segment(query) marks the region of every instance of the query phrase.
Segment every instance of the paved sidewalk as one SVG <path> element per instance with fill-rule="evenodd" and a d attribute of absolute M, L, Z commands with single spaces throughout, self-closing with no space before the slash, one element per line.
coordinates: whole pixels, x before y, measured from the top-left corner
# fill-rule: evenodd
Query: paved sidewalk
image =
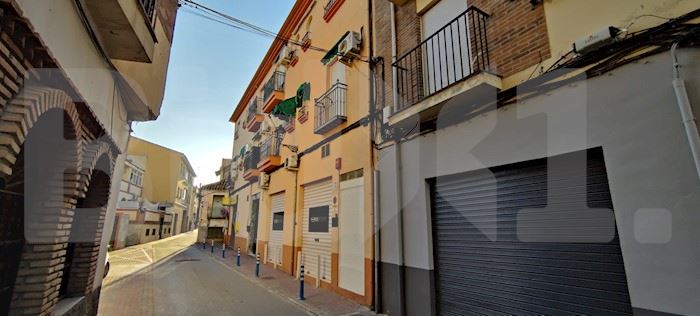
<path fill-rule="evenodd" d="M 102 287 L 106 287 L 122 279 L 148 267 L 185 249 L 196 242 L 196 231 L 191 231 L 152 242 L 132 246 L 125 248 L 109 252 L 110 260 L 110 270 L 106 278 L 103 279 Z"/>
<path fill-rule="evenodd" d="M 219 262 L 229 267 L 254 283 L 259 285 L 276 294 L 286 298 L 300 306 L 312 314 L 319 315 L 377 315 L 367 308 L 361 305 L 340 296 L 328 290 L 317 288 L 309 283 L 305 284 L 305 301 L 299 300 L 299 289 L 300 281 L 296 279 L 292 276 L 268 266 L 260 264 L 260 278 L 255 278 L 255 258 L 248 255 L 241 254 L 241 267 L 236 266 L 236 260 L 235 251 L 230 249 L 226 249 L 226 258 L 222 258 L 221 244 L 216 245 L 213 255 L 209 244 L 204 250 L 202 244 L 197 242 L 193 247 L 206 254 L 213 257 Z"/>

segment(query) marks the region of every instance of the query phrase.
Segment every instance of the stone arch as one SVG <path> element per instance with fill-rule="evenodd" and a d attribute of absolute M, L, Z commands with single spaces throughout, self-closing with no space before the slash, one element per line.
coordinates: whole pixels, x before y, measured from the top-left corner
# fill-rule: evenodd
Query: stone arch
<path fill-rule="evenodd" d="M 79 169 L 83 142 L 81 136 L 83 128 L 74 103 L 64 91 L 46 87 L 26 87 L 7 103 L 0 114 L 0 179 L 23 195 L 22 205 L 12 210 L 22 220 L 22 245 L 16 270 L 9 306 L 0 307 L 2 313 L 8 309 L 10 314 L 23 310 L 35 310 L 38 314 L 51 311 L 58 299 L 58 287 L 60 283 L 66 244 L 72 218 L 78 181 L 75 171 Z"/>
<path fill-rule="evenodd" d="M 98 144 L 88 145 L 85 152 L 88 156 L 83 161 L 84 166 L 88 168 L 89 172 L 84 193 L 77 201 L 66 251 L 65 265 L 63 271 L 63 277 L 59 294 L 67 296 L 82 296 L 90 293 L 96 276 L 98 259 L 111 185 L 111 178 L 113 173 L 114 159 L 110 147 Z"/>
<path fill-rule="evenodd" d="M 62 90 L 45 87 L 25 87 L 3 108 L 0 117 L 0 176 L 8 176 L 12 174 L 12 168 L 15 163 L 24 142 L 30 130 L 42 115 L 51 109 L 63 109 L 68 119 L 75 128 L 64 130 L 65 138 L 79 141 L 82 137 L 82 126 L 76 106 L 70 96 Z M 78 151 L 77 157 L 81 156 Z"/>

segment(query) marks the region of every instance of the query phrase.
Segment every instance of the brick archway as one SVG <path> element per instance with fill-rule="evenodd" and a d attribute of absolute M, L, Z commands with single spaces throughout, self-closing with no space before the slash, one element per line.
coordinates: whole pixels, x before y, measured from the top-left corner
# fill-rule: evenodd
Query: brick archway
<path fill-rule="evenodd" d="M 88 146 L 84 156 L 84 166 L 81 173 L 87 181 L 81 181 L 81 195 L 77 200 L 67 248 L 65 266 L 63 270 L 63 277 L 59 294 L 67 296 L 81 296 L 90 294 L 96 276 L 98 259 L 104 223 L 111 186 L 111 177 L 113 173 L 114 161 L 113 154 L 108 144 L 102 142 L 98 142 Z"/>
<path fill-rule="evenodd" d="M 88 248 L 81 245 L 78 255 L 89 264 L 85 271 L 75 274 L 76 286 L 75 294 L 86 295 L 91 289 L 106 208 L 106 203 L 102 204 L 96 216 L 75 216 L 76 205 L 95 198 L 92 192 L 103 191 L 101 199 L 107 200 L 114 161 L 112 148 L 107 142 L 86 140 L 82 131 L 86 128 L 80 119 L 75 103 L 64 91 L 46 87 L 30 87 L 24 89 L 6 105 L 0 117 L 0 151 L 3 155 L 0 161 L 0 176 L 3 180 L 23 183 L 24 202 L 21 209 L 17 209 L 23 222 L 23 243 L 9 310 L 32 310 L 39 314 L 51 312 L 59 297 L 59 290 L 63 278 L 69 279 L 67 275 L 62 277 L 70 234 L 81 227 L 92 227 L 91 243 Z M 94 176 L 99 168 L 101 176 Z M 88 219 L 94 222 L 86 225 Z"/>

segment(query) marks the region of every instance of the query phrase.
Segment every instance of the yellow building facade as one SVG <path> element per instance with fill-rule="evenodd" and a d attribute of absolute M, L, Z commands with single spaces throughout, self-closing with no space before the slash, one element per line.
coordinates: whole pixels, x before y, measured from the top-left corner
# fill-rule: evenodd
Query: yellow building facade
<path fill-rule="evenodd" d="M 257 252 L 266 263 L 296 276 L 303 263 L 307 282 L 333 291 L 366 305 L 372 304 L 373 266 L 372 178 L 373 162 L 368 121 L 370 79 L 368 9 L 366 1 L 297 1 L 279 32 L 290 41 L 275 40 L 230 119 L 236 126 L 234 145 L 234 166 L 237 170 L 236 190 L 240 192 L 231 197 L 237 202 L 239 233 L 242 220 L 250 226 L 250 218 L 257 218 Z"/>
<path fill-rule="evenodd" d="M 127 153 L 131 155 L 146 156 L 146 162 L 145 171 L 142 182 L 143 189 L 141 195 L 146 200 L 168 206 L 167 211 L 173 212 L 173 235 L 188 231 L 195 227 L 195 219 L 193 179 L 196 175 L 186 156 L 182 153 L 154 143 L 132 136 L 129 142 Z"/>

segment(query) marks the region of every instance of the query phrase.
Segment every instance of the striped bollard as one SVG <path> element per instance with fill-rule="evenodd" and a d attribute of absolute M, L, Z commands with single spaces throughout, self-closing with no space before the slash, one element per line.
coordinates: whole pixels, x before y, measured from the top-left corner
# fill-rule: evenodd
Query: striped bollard
<path fill-rule="evenodd" d="M 300 289 L 299 296 L 300 300 L 305 300 L 304 295 L 304 266 L 305 265 L 301 264 L 300 269 L 300 274 L 299 279 L 300 277 Z"/>
<path fill-rule="evenodd" d="M 241 255 L 240 247 L 238 247 L 237 250 L 237 252 L 236 265 L 240 267 L 240 253 Z"/>
<path fill-rule="evenodd" d="M 212 238 L 211 243 L 211 252 L 213 255 L 214 251 L 214 241 Z"/>
<path fill-rule="evenodd" d="M 256 254 L 256 265 L 255 276 L 258 277 L 259 277 L 260 267 L 260 259 L 259 254 Z"/>
<path fill-rule="evenodd" d="M 225 243 L 222 243 L 222 258 L 225 258 L 225 250 L 226 246 L 225 248 Z"/>

